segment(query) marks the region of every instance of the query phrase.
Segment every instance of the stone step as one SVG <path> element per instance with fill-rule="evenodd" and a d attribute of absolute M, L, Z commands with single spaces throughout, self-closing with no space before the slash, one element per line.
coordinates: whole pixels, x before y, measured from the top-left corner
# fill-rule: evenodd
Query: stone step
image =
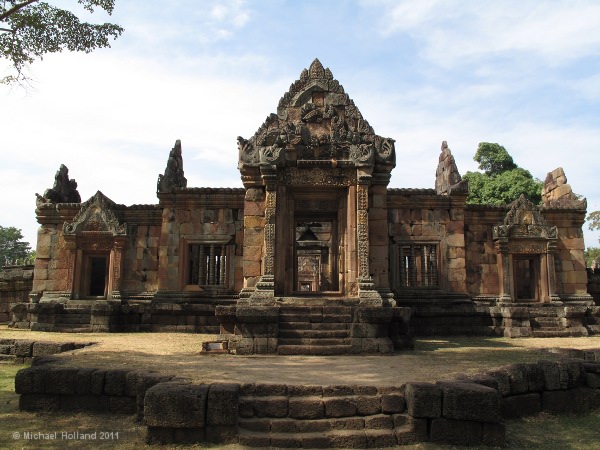
<path fill-rule="evenodd" d="M 76 324 L 69 324 L 57 323 L 52 331 L 58 332 L 69 333 L 87 333 L 92 331 L 90 325 Z"/>
<path fill-rule="evenodd" d="M 279 334 L 278 338 L 301 338 L 318 339 L 322 338 L 326 339 L 331 338 L 345 338 L 349 337 L 349 330 L 283 330 L 280 329 L 278 334 Z"/>
<path fill-rule="evenodd" d="M 539 330 L 535 330 L 535 329 L 532 331 L 533 337 L 540 338 L 563 337 L 568 337 L 572 336 L 572 333 L 566 330 L 545 330 L 547 329 Z"/>
<path fill-rule="evenodd" d="M 295 355 L 318 356 L 345 355 L 349 353 L 351 347 L 348 345 L 278 345 L 277 352 L 280 355 Z"/>
<path fill-rule="evenodd" d="M 344 338 L 281 338 L 281 336 L 278 340 L 278 345 L 299 345 L 320 346 L 343 345 L 350 345 L 350 337 Z"/>
<path fill-rule="evenodd" d="M 89 324 L 91 319 L 91 315 L 87 314 L 70 314 L 68 315 L 62 315 L 58 316 L 58 323 L 63 324 Z"/>
<path fill-rule="evenodd" d="M 340 430 L 330 431 L 323 433 L 301 433 L 297 434 L 264 432 L 253 432 L 245 430 L 241 430 L 239 434 L 239 444 L 243 446 L 258 447 L 293 448 L 359 448 L 361 449 L 372 448 L 395 447 L 398 443 L 398 438 L 395 430 Z"/>
<path fill-rule="evenodd" d="M 352 324 L 346 323 L 322 323 L 300 322 L 280 322 L 279 325 L 279 330 L 348 330 Z"/>
<path fill-rule="evenodd" d="M 338 314 L 351 315 L 352 313 L 352 307 L 336 306 L 282 306 L 279 311 L 281 315 L 282 314 L 300 315 L 313 314 L 340 315 Z"/>

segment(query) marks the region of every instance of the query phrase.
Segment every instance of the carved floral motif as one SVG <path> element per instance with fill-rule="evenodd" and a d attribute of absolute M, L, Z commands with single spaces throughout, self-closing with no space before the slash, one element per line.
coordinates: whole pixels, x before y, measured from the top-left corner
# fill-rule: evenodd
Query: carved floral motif
<path fill-rule="evenodd" d="M 82 233 L 106 233 L 115 236 L 125 236 L 127 233 L 127 228 L 125 223 L 120 223 L 112 209 L 117 205 L 99 191 L 87 201 L 82 204 L 79 212 L 71 223 L 65 222 L 63 226 L 63 234 L 68 236 L 71 235 L 78 235 Z"/>

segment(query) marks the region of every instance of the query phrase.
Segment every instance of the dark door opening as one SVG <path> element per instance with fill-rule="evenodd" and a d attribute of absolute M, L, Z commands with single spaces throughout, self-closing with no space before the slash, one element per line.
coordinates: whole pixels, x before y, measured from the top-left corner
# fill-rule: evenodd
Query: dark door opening
<path fill-rule="evenodd" d="M 90 270 L 89 268 L 89 296 L 94 297 L 102 297 L 106 296 L 107 266 L 107 256 L 92 256 L 89 259 Z"/>
<path fill-rule="evenodd" d="M 536 256 L 513 256 L 514 274 L 514 279 L 515 297 L 517 301 L 539 301 L 538 288 L 538 274 L 539 258 Z"/>

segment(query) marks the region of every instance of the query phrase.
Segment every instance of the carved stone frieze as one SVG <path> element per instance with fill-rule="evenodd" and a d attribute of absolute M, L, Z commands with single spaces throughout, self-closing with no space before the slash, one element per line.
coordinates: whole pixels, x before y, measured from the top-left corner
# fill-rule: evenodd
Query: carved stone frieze
<path fill-rule="evenodd" d="M 87 237 L 78 239 L 77 247 L 82 250 L 89 251 L 110 251 L 113 247 L 114 241 L 111 237 L 107 236 L 96 236 L 92 237 Z"/>
<path fill-rule="evenodd" d="M 117 205 L 99 191 L 87 201 L 81 205 L 81 209 L 72 222 L 63 224 L 63 235 L 70 236 L 85 234 L 105 234 L 115 236 L 125 236 L 127 233 L 127 227 L 125 223 L 120 223 L 113 210 Z"/>
<path fill-rule="evenodd" d="M 239 169 L 264 165 L 284 166 L 284 164 L 295 165 L 296 161 L 315 160 L 347 162 L 357 167 L 378 167 L 378 171 L 389 172 L 395 165 L 394 140 L 376 135 L 373 129 L 364 118 L 352 100 L 345 94 L 341 85 L 334 79 L 329 69 L 324 69 L 319 60 L 314 60 L 309 69 L 302 72 L 299 79 L 291 85 L 289 90 L 280 100 L 277 114 L 270 114 L 264 123 L 249 140 L 238 136 Z"/>
<path fill-rule="evenodd" d="M 528 200 L 523 194 L 516 200 L 510 204 L 510 209 L 505 218 L 503 225 L 493 227 L 493 239 L 508 238 L 532 238 L 557 239 L 557 228 L 554 226 L 549 226 L 539 208 Z"/>
<path fill-rule="evenodd" d="M 321 211 L 330 211 L 338 209 L 338 201 L 332 200 L 295 200 L 295 206 L 296 210 L 309 212 L 314 211 L 314 212 Z"/>
<path fill-rule="evenodd" d="M 508 252 L 515 254 L 537 254 L 546 253 L 547 249 L 547 243 L 544 241 L 529 241 L 510 241 L 508 244 Z"/>
<path fill-rule="evenodd" d="M 278 172 L 278 183 L 290 186 L 321 186 L 344 187 L 356 184 L 356 171 L 337 168 L 333 168 L 328 170 L 318 167 L 314 167 L 305 169 L 301 169 L 292 167 L 288 167 Z"/>

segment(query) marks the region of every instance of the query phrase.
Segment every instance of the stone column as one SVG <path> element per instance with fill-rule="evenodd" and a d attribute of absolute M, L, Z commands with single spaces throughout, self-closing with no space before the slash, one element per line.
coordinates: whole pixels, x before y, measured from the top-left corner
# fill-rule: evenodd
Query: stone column
<path fill-rule="evenodd" d="M 276 166 L 265 165 L 261 167 L 261 177 L 265 186 L 266 190 L 264 221 L 264 237 L 263 248 L 262 271 L 260 279 L 256 284 L 256 288 L 252 296 L 252 300 L 262 301 L 274 298 L 275 284 L 274 271 L 275 249 L 275 232 L 276 230 L 275 219 L 277 204 L 276 177 Z"/>
<path fill-rule="evenodd" d="M 512 292 L 512 271 L 511 256 L 509 252 L 507 239 L 496 240 L 499 276 L 501 281 L 500 284 L 499 303 L 513 303 Z"/>
<path fill-rule="evenodd" d="M 121 282 L 122 276 L 123 254 L 123 250 L 125 246 L 126 240 L 125 238 L 116 238 L 114 242 L 113 252 L 112 271 L 112 275 L 111 298 L 119 300 L 121 297 Z"/>
<path fill-rule="evenodd" d="M 548 291 L 550 302 L 560 302 L 562 303 L 557 293 L 556 282 L 556 274 L 555 259 L 556 245 L 557 245 L 555 240 L 549 240 L 547 246 L 547 260 L 546 265 L 548 276 L 547 285 L 548 283 Z"/>
<path fill-rule="evenodd" d="M 369 256 L 369 186 L 371 182 L 371 175 L 359 169 L 357 179 L 358 179 L 356 208 L 358 255 L 358 275 L 359 297 L 360 303 L 370 305 L 379 306 L 383 304 L 381 296 L 376 290 L 370 273 Z"/>

